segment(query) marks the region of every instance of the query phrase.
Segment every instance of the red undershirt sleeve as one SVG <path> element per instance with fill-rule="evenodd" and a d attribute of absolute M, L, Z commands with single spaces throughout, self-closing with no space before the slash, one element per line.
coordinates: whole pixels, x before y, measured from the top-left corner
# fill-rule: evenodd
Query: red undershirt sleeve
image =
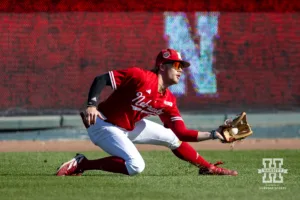
<path fill-rule="evenodd" d="M 170 128 L 181 141 L 190 142 L 197 142 L 198 140 L 198 131 L 189 129 L 187 129 L 185 124 L 182 118 L 176 105 L 175 103 L 172 108 L 169 109 L 165 112 L 159 116 L 161 120 L 166 128 Z"/>

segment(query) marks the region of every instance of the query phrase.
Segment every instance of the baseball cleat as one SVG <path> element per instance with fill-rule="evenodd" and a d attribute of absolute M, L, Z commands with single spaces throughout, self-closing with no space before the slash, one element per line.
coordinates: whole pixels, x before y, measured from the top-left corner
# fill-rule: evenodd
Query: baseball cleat
<path fill-rule="evenodd" d="M 213 164 L 208 168 L 200 167 L 199 170 L 199 175 L 222 175 L 237 176 L 238 174 L 238 172 L 234 170 L 231 170 L 219 167 L 217 166 L 223 164 L 223 162 L 221 161 L 216 162 L 218 163 Z"/>
<path fill-rule="evenodd" d="M 72 159 L 67 162 L 64 163 L 57 169 L 56 176 L 81 176 L 83 172 L 83 170 L 78 167 L 78 165 L 83 159 L 87 159 L 86 158 L 83 154 L 76 154 L 76 156 Z"/>

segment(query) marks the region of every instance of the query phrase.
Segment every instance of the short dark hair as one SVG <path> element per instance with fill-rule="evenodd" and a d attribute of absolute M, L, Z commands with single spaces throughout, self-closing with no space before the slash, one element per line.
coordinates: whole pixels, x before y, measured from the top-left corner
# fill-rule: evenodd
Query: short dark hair
<path fill-rule="evenodd" d="M 156 74 L 158 74 L 159 70 L 159 66 L 155 66 L 154 68 L 150 70 L 152 72 Z M 170 64 L 174 63 L 172 62 L 177 62 L 175 61 L 171 61 L 167 62 L 161 63 L 161 65 Z"/>

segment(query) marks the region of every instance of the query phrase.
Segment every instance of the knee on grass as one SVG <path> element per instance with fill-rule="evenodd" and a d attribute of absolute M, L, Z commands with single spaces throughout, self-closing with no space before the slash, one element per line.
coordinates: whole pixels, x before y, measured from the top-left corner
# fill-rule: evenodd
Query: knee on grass
<path fill-rule="evenodd" d="M 139 174 L 145 169 L 145 163 L 143 159 L 144 158 L 140 158 L 138 159 L 132 159 L 128 161 L 126 161 L 126 165 L 128 172 L 129 175 L 132 176 Z"/>

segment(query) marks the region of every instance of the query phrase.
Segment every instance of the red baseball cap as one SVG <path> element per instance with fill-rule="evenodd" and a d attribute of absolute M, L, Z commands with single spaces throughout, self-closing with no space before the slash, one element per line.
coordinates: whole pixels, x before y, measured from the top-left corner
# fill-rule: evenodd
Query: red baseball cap
<path fill-rule="evenodd" d="M 186 61 L 182 60 L 180 53 L 173 49 L 168 49 L 170 48 L 161 50 L 156 59 L 156 67 L 159 67 L 161 63 L 162 64 L 172 61 L 177 61 L 181 62 L 184 68 L 189 67 L 190 65 L 190 63 Z"/>

